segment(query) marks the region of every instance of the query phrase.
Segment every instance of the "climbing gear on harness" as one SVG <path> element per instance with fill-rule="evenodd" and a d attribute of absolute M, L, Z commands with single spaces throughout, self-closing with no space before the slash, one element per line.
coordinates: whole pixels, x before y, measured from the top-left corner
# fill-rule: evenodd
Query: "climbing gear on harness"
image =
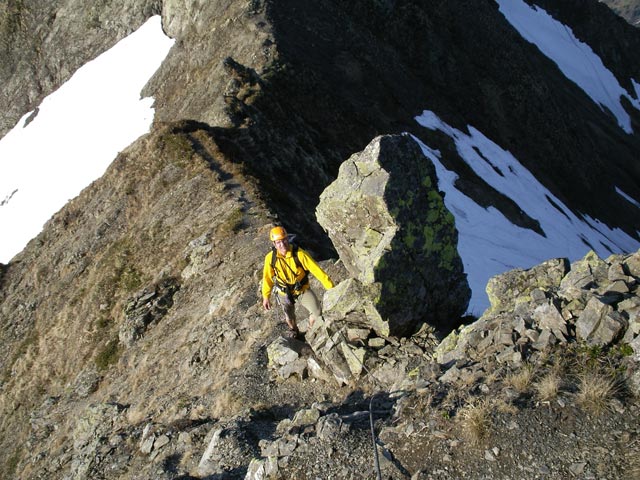
<path fill-rule="evenodd" d="M 271 228 L 270 235 L 270 239 L 272 242 L 285 239 L 288 235 L 284 227 L 278 226 Z"/>
<path fill-rule="evenodd" d="M 292 284 L 286 282 L 278 277 L 276 268 L 277 252 L 275 247 L 272 248 L 271 255 L 271 267 L 274 272 L 273 282 L 274 290 L 281 292 L 287 296 L 292 303 L 302 292 L 304 288 L 309 282 L 309 271 L 304 268 L 299 260 L 298 253 L 299 247 L 296 245 L 292 245 L 292 255 L 297 268 L 304 271 L 304 276 Z M 295 271 L 284 261 L 280 263 L 283 264 L 292 272 L 294 276 L 297 276 L 297 271 Z"/>

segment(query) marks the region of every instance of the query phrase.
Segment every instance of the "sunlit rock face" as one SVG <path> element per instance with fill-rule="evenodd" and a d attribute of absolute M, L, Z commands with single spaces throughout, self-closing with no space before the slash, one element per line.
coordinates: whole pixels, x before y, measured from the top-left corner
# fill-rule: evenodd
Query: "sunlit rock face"
<path fill-rule="evenodd" d="M 470 297 L 470 292 L 457 249 L 457 233 L 452 214 L 445 208 L 442 195 L 438 190 L 434 167 L 424 156 L 412 138 L 406 135 L 376 137 L 363 151 L 352 156 L 341 166 L 338 177 L 322 194 L 317 210 L 318 221 L 326 229 L 349 273 L 365 285 L 380 283 L 380 289 L 374 304 L 382 319 L 389 322 L 389 329 L 392 334 L 406 334 L 411 332 L 419 321 L 449 325 L 455 323 L 464 312 Z"/>

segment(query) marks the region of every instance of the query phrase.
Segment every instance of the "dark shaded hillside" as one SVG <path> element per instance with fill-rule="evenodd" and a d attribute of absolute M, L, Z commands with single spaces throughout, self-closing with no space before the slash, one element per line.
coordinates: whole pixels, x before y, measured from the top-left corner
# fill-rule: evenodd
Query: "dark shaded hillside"
<path fill-rule="evenodd" d="M 543 8 L 556 19 L 569 26 L 578 39 L 589 45 L 600 57 L 605 65 L 614 73 L 623 87 L 627 89 L 630 93 L 634 91 L 629 79 L 638 79 L 640 75 L 640 66 L 637 61 L 636 53 L 640 47 L 640 39 L 631 26 L 621 18 L 618 18 L 604 5 L 609 2 L 585 2 L 577 0 L 559 2 L 551 0 L 541 0 L 534 2 L 528 2 Z"/>
<path fill-rule="evenodd" d="M 465 10 L 450 2 L 376 4 L 355 1 L 345 5 L 327 1 L 304 5 L 294 2 L 266 2 L 264 9 L 247 16 L 266 36 L 262 62 L 242 65 L 242 59 L 225 60 L 221 51 L 216 50 L 226 78 L 225 107 L 235 128 L 220 130 L 216 134 L 227 139 L 229 152 L 248 165 L 275 201 L 274 206 L 286 216 L 297 209 L 311 213 L 321 190 L 335 172 L 342 158 L 364 146 L 375 134 L 408 131 L 427 136 L 412 119 L 424 109 L 430 109 L 459 129 L 471 124 L 518 157 L 554 194 L 576 211 L 598 218 L 611 226 L 620 226 L 633 236 L 639 219 L 637 209 L 614 192 L 615 185 L 634 197 L 639 197 L 640 173 L 636 159 L 640 144 L 637 134 L 629 136 L 579 88 L 565 78 L 556 65 L 525 40 L 506 22 L 493 2 L 476 2 Z M 617 46 L 607 50 L 598 39 L 605 62 L 621 78 L 638 77 L 638 33 L 604 8 L 598 15 L 617 29 L 608 35 Z M 206 110 L 186 112 L 174 94 L 186 72 L 167 70 L 174 62 L 170 57 L 158 77 L 161 87 L 149 89 L 158 97 L 160 119 L 178 112 L 209 122 Z M 483 204 L 497 204 L 513 222 L 519 221 L 480 178 L 463 178 L 468 194 Z M 571 17 L 587 40 L 596 39 L 602 24 L 590 23 L 585 13 Z M 318 233 L 308 215 L 299 215 L 292 225 L 299 230 Z M 450 145 L 432 139 L 447 155 L 445 160 L 454 166 L 458 160 Z M 215 93 L 190 84 L 189 95 L 204 94 L 193 108 Z"/>
<path fill-rule="evenodd" d="M 470 124 L 513 154 L 557 196 L 573 209 L 634 234 L 639 221 L 637 209 L 614 192 L 614 186 L 639 199 L 638 134 L 626 135 L 612 119 L 508 24 L 493 1 L 469 1 L 464 8 L 452 2 L 335 2 L 327 0 L 313 3 L 256 1 L 246 5 L 235 2 L 209 2 L 206 6 L 177 8 L 172 2 L 164 2 L 165 31 L 179 41 L 144 93 L 156 97 L 157 118 L 162 121 L 195 120 L 216 128 L 233 159 L 248 164 L 285 217 L 302 208 L 306 211 L 292 226 L 313 236 L 320 234 L 310 215 L 321 191 L 335 175 L 339 163 L 378 134 L 411 131 L 420 136 L 427 135 L 412 119 L 427 108 L 460 130 Z M 5 96 L 6 111 L 12 121 L 69 76 L 63 73 L 111 45 L 114 35 L 122 36 L 129 30 L 110 27 L 109 35 L 95 37 L 101 17 L 108 18 L 110 9 L 92 11 L 93 24 L 67 13 L 71 6 L 62 2 L 54 23 L 43 22 L 46 15 L 27 2 L 7 9 L 4 18 L 7 33 L 3 92 L 13 91 L 30 102 L 18 113 L 12 96 Z M 539 2 L 593 48 L 626 88 L 632 92 L 629 78 L 640 78 L 640 34 L 599 2 Z M 513 222 L 519 219 L 481 179 L 466 175 L 460 181 L 469 195 L 484 204 L 496 204 Z M 154 2 L 138 6 L 123 1 L 123 12 L 133 28 L 159 8 Z M 42 51 L 55 50 L 55 56 L 22 56 L 20 44 L 30 52 L 36 43 L 43 42 Z M 459 162 L 450 145 L 435 140 L 451 166 Z M 79 48 L 74 36 L 88 26 L 90 34 Z M 48 66 L 40 73 L 41 58 L 60 66 Z M 635 130 L 639 130 L 638 112 L 631 109 Z M 79 51 L 65 60 L 63 53 L 73 47 Z M 22 70 L 31 63 L 34 75 Z M 317 246 L 328 253 L 331 246 Z M 46 38 L 47 27 L 55 33 Z"/>

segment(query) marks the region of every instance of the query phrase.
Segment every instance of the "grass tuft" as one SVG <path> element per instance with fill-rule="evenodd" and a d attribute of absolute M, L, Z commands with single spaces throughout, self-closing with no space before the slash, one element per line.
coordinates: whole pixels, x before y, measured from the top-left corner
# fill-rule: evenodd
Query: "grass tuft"
<path fill-rule="evenodd" d="M 474 445 L 479 445 L 484 443 L 490 435 L 492 428 L 491 414 L 492 406 L 490 400 L 484 399 L 466 405 L 459 411 L 460 424 L 463 430 L 463 435 Z"/>
<path fill-rule="evenodd" d="M 542 401 L 549 401 L 557 398 L 561 388 L 561 380 L 560 375 L 556 372 L 552 371 L 540 379 L 534 386 L 538 399 Z"/>
<path fill-rule="evenodd" d="M 225 234 L 234 234 L 239 232 L 243 228 L 244 224 L 244 213 L 241 207 L 237 207 L 230 212 L 223 222 L 220 227 L 220 233 Z"/>
<path fill-rule="evenodd" d="M 614 378 L 599 373 L 591 372 L 587 372 L 579 376 L 578 392 L 576 398 L 577 402 L 585 411 L 595 414 L 600 414 L 609 406 L 610 401 L 618 390 L 617 382 Z"/>
<path fill-rule="evenodd" d="M 102 371 L 106 369 L 111 365 L 117 362 L 120 354 L 119 343 L 118 339 L 113 339 L 106 343 L 105 347 L 96 355 L 95 362 L 98 371 Z"/>
<path fill-rule="evenodd" d="M 528 391 L 532 384 L 535 371 L 534 365 L 526 363 L 521 369 L 516 372 L 513 372 L 506 376 L 505 383 L 511 386 L 520 393 L 524 393 Z"/>

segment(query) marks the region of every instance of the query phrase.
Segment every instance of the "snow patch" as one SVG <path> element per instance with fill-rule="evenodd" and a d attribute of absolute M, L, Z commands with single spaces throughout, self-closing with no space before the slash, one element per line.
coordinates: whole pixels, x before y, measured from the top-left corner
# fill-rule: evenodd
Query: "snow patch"
<path fill-rule="evenodd" d="M 632 97 L 619 83 L 612 72 L 607 69 L 598 55 L 586 44 L 577 39 L 570 28 L 556 20 L 540 7 L 527 5 L 523 0 L 496 0 L 500 11 L 514 28 L 528 41 L 536 45 L 541 52 L 557 64 L 566 77 L 575 83 L 603 109 L 608 109 L 615 117 L 620 127 L 627 133 L 633 134 L 630 115 L 625 111 L 621 99 L 626 97 L 634 107 L 640 111 L 640 98 L 638 86 L 635 82 L 636 98 Z"/>
<path fill-rule="evenodd" d="M 426 111 L 416 119 L 418 123 L 428 129 L 441 131 L 451 137 L 461 158 L 472 168 L 477 175 L 499 192 L 510 198 L 530 217 L 538 221 L 545 236 L 531 230 L 514 225 L 498 209 L 481 207 L 454 186 L 458 176 L 455 172 L 447 170 L 441 162 L 441 153 L 416 139 L 426 157 L 434 163 L 437 172 L 439 189 L 445 193 L 444 203 L 454 216 L 459 236 L 458 248 L 472 292 L 468 313 L 479 316 L 490 306 L 485 290 L 488 280 L 493 276 L 515 268 L 529 268 L 552 258 L 566 257 L 571 261 L 581 258 L 591 249 L 604 259 L 612 253 L 634 251 L 640 248 L 640 243 L 620 229 L 611 229 L 596 219 L 575 214 L 546 188 L 508 151 L 502 148 L 473 127 L 469 126 L 467 134 L 445 123 L 433 111 Z"/>
<path fill-rule="evenodd" d="M 6 263 L 40 232 L 46 221 L 91 182 L 100 177 L 119 152 L 149 130 L 154 117 L 153 98 L 140 98 L 141 90 L 162 63 L 174 41 L 165 36 L 162 30 L 160 16 L 154 16 L 135 32 L 119 42 L 108 51 L 83 66 L 58 90 L 44 99 L 37 109 L 24 115 L 18 123 L 0 142 L 0 198 L 4 199 L 0 206 L 0 230 L 2 234 L 0 245 L 0 262 Z"/>
<path fill-rule="evenodd" d="M 627 194 L 617 187 L 615 189 L 616 193 L 620 195 L 635 206 L 639 208 L 640 208 L 640 202 L 639 202 Z"/>

